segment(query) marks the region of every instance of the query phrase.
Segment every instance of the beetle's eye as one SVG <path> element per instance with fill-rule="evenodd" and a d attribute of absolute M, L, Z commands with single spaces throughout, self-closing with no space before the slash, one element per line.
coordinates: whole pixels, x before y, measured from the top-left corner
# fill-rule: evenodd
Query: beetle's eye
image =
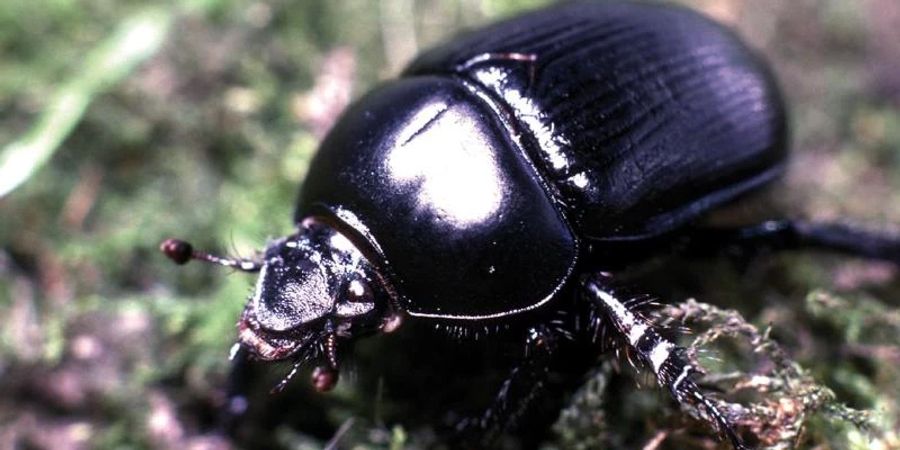
<path fill-rule="evenodd" d="M 338 301 L 336 305 L 336 315 L 340 317 L 351 317 L 363 315 L 373 310 L 375 306 L 374 301 L 374 296 L 367 282 L 363 279 L 354 279 L 345 285 L 343 298 Z"/>
<path fill-rule="evenodd" d="M 367 281 L 360 279 L 354 279 L 347 284 L 346 289 L 346 300 L 353 302 L 372 302 L 372 293 Z"/>

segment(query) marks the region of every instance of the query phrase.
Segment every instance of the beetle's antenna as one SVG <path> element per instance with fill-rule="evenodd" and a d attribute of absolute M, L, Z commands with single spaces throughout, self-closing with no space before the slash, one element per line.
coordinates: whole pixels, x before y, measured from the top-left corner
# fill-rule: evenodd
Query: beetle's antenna
<path fill-rule="evenodd" d="M 258 272 L 262 266 L 260 262 L 248 259 L 232 258 L 219 256 L 195 250 L 191 244 L 185 241 L 177 239 L 170 238 L 163 241 L 160 245 L 160 250 L 169 258 L 177 264 L 182 265 L 192 260 L 198 260 L 227 267 L 232 268 L 246 272 Z"/>

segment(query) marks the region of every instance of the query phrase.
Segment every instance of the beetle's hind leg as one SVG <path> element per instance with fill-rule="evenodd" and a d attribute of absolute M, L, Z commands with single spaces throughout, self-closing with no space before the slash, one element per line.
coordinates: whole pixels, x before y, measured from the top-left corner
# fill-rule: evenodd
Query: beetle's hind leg
<path fill-rule="evenodd" d="M 702 371 L 686 357 L 686 350 L 670 341 L 657 332 L 652 324 L 636 309 L 641 302 L 620 298 L 612 287 L 608 275 L 595 275 L 583 281 L 584 293 L 597 313 L 597 327 L 608 328 L 600 330 L 608 335 L 612 333 L 612 339 L 627 350 L 629 354 L 635 356 L 644 365 L 651 368 L 659 384 L 667 390 L 679 405 L 690 405 L 705 414 L 707 419 L 729 440 L 735 449 L 740 450 L 746 449 L 736 431 L 731 413 L 722 408 L 718 403 L 703 393 L 692 378 Z"/>
<path fill-rule="evenodd" d="M 681 236 L 680 248 L 685 254 L 706 255 L 718 253 L 724 250 L 736 250 L 741 253 L 750 255 L 761 250 L 782 250 L 812 248 L 837 252 L 860 257 L 889 261 L 900 265 L 900 233 L 878 232 L 855 225 L 839 222 L 809 222 L 797 220 L 772 220 L 753 225 L 729 228 L 719 227 L 699 227 L 691 228 Z"/>

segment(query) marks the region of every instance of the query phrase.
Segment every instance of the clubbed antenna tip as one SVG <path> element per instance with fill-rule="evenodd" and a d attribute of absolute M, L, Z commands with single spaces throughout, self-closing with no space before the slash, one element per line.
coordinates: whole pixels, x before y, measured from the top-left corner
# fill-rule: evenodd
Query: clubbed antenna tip
<path fill-rule="evenodd" d="M 185 241 L 179 240 L 180 239 L 168 238 L 160 244 L 160 250 L 169 258 L 177 264 L 181 265 L 185 264 L 194 258 L 192 245 Z"/>

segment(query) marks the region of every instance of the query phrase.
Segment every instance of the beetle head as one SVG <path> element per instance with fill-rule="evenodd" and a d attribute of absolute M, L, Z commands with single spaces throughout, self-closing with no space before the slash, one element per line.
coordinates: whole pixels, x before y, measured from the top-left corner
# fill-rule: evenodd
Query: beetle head
<path fill-rule="evenodd" d="M 266 249 L 255 289 L 245 308 L 238 325 L 240 344 L 247 348 L 258 358 L 271 361 L 293 358 L 299 362 L 315 359 L 324 359 L 328 367 L 337 371 L 336 348 L 338 341 L 378 331 L 389 331 L 397 324 L 390 307 L 389 297 L 374 268 L 352 242 L 332 227 L 314 219 L 307 219 L 301 224 L 297 233 L 271 243 Z"/>

